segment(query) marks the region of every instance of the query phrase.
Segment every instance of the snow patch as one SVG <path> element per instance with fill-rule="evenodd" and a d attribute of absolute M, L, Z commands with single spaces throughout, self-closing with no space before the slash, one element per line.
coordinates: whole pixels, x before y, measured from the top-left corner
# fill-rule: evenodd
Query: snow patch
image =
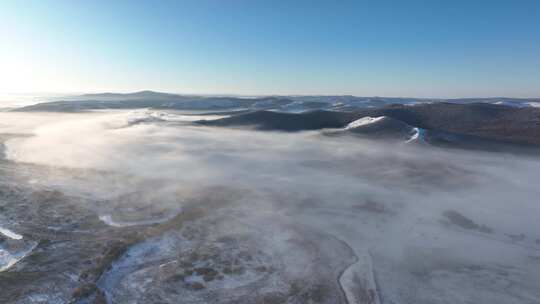
<path fill-rule="evenodd" d="M 406 143 L 419 142 L 423 142 L 424 140 L 424 134 L 425 130 L 424 129 L 415 127 L 413 130 L 414 130 L 414 134 L 406 141 Z"/>
<path fill-rule="evenodd" d="M 346 129 L 350 129 L 365 125 L 368 125 L 379 121 L 385 118 L 387 116 L 373 117 L 368 116 L 356 120 L 348 124 L 345 128 Z"/>
<path fill-rule="evenodd" d="M 124 227 L 139 226 L 144 226 L 162 223 L 170 220 L 179 214 L 181 212 L 179 212 L 172 215 L 161 218 L 152 219 L 136 221 L 118 221 L 113 219 L 111 214 L 100 215 L 99 218 L 101 221 L 110 226 L 120 228 Z"/>
<path fill-rule="evenodd" d="M 0 227 L 0 234 L 2 234 L 7 237 L 15 240 L 19 240 L 23 239 L 23 236 L 14 232 L 13 231 L 6 228 Z"/>

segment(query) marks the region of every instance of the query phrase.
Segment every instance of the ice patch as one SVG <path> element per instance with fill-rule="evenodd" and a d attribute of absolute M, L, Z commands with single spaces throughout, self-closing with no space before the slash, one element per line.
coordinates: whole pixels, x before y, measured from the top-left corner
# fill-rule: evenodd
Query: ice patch
<path fill-rule="evenodd" d="M 202 275 L 193 274 L 193 275 L 185 277 L 184 280 L 184 282 L 189 283 L 198 283 L 203 284 L 205 283 L 204 276 Z"/>
<path fill-rule="evenodd" d="M 348 124 L 345 128 L 346 129 L 350 129 L 365 125 L 371 124 L 381 120 L 385 118 L 387 116 L 373 117 L 367 116 L 354 121 Z"/>
<path fill-rule="evenodd" d="M 31 303 L 40 304 L 62 304 L 66 302 L 62 299 L 62 294 L 58 293 L 54 293 L 56 294 L 33 294 L 29 296 L 28 296 L 27 300 Z"/>
<path fill-rule="evenodd" d="M 24 258 L 35 248 L 37 244 L 36 242 L 33 242 L 23 248 L 16 250 L 11 251 L 0 246 L 0 273 L 8 269 Z"/>
<path fill-rule="evenodd" d="M 189 242 L 182 239 L 175 239 L 167 235 L 158 240 L 154 239 L 141 242 L 130 247 L 124 255 L 112 263 L 111 268 L 101 276 L 97 283 L 97 285 L 104 294 L 107 303 L 115 303 L 114 294 L 122 289 L 122 285 L 127 286 L 129 290 L 133 290 L 133 294 L 143 292 L 143 284 L 150 283 L 146 280 L 151 278 L 152 272 L 152 265 L 165 259 L 173 257 L 178 253 L 178 246 L 185 248 L 190 246 Z M 137 279 L 141 276 L 144 277 L 143 282 Z"/>

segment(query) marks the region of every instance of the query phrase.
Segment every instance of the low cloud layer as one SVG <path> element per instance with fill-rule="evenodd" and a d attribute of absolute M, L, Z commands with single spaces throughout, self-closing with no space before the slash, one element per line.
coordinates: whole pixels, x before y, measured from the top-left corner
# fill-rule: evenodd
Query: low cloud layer
<path fill-rule="evenodd" d="M 537 158 L 498 153 L 445 150 L 424 145 L 399 144 L 349 137 L 326 137 L 317 132 L 279 133 L 195 126 L 188 122 L 194 119 L 174 112 L 164 115 L 143 111 L 118 111 L 80 114 L 52 114 L 0 113 L 0 133 L 25 134 L 5 140 L 5 157 L 11 162 L 34 165 L 40 168 L 58 168 L 54 170 L 37 169 L 42 173 L 27 176 L 35 186 L 53 188 L 74 195 L 103 199 L 145 193 L 128 199 L 104 216 L 119 218 L 123 210 L 129 209 L 129 204 L 148 204 L 153 214 L 162 205 L 168 215 L 180 211 L 168 206 L 175 205 L 179 191 L 185 191 L 186 185 L 220 185 L 244 190 L 249 194 L 240 207 L 256 218 L 258 214 L 289 218 L 306 227 L 328 233 L 349 244 L 357 253 L 369 251 L 379 272 L 383 292 L 396 300 L 407 301 L 407 296 L 400 297 L 412 273 L 440 271 L 465 265 L 507 265 L 520 269 L 530 262 L 528 256 L 539 256 L 540 245 L 539 196 L 540 163 Z M 525 290 L 534 295 L 532 280 L 525 286 L 523 282 L 540 277 L 540 266 L 535 264 L 512 280 Z M 462 288 L 461 283 L 432 274 L 432 289 L 438 290 L 435 282 L 450 284 L 449 289 Z M 393 282 L 390 274 L 392 267 L 399 267 Z M 461 294 L 465 297 L 474 291 L 468 286 Z M 152 221 L 152 214 L 137 220 Z M 486 287 L 489 294 L 498 292 Z"/>

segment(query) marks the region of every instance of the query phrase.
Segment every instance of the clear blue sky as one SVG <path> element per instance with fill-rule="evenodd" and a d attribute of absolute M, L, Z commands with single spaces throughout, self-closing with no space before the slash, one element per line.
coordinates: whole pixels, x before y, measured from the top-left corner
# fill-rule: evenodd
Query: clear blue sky
<path fill-rule="evenodd" d="M 155 90 L 183 93 L 278 94 L 337 94 L 434 97 L 493 96 L 540 97 L 540 1 L 456 0 L 351 1 L 205 0 L 183 1 L 0 1 L 0 92 L 77 92 Z"/>

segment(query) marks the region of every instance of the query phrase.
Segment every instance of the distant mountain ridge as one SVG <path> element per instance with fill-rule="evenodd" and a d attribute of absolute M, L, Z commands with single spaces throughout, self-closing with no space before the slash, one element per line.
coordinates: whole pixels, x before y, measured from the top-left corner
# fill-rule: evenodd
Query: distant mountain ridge
<path fill-rule="evenodd" d="M 83 95 L 74 96 L 75 99 L 125 99 L 129 100 L 130 99 L 156 98 L 168 98 L 175 99 L 175 98 L 188 96 L 190 95 L 182 95 L 170 93 L 157 92 L 148 90 L 143 90 L 145 91 L 141 91 L 129 93 L 111 93 L 109 92 L 103 93 L 81 94 Z"/>
<path fill-rule="evenodd" d="M 142 91 L 128 94 L 109 93 L 80 95 L 71 100 L 65 100 L 43 103 L 16 109 L 15 111 L 72 112 L 104 109 L 126 109 L 149 108 L 160 110 L 200 110 L 218 112 L 231 117 L 210 121 L 202 121 L 198 124 L 229 127 L 245 127 L 257 129 L 293 132 L 305 130 L 344 129 L 342 133 L 363 136 L 394 138 L 404 138 L 421 129 L 425 139 L 454 145 L 465 140 L 469 143 L 480 141 L 492 141 L 524 145 L 540 145 L 540 99 L 491 98 L 477 99 L 432 100 L 408 98 L 363 97 L 345 96 L 296 96 L 282 97 L 276 96 L 251 98 L 211 96 L 194 96 Z M 351 122 L 367 117 L 386 117 L 376 123 L 347 128 Z"/>
<path fill-rule="evenodd" d="M 405 133 L 410 132 L 410 128 L 417 128 L 425 130 L 434 139 L 450 142 L 459 137 L 470 139 L 474 138 L 493 141 L 523 145 L 540 145 L 540 108 L 530 107 L 510 107 L 502 105 L 480 103 L 460 104 L 442 102 L 416 105 L 412 106 L 404 105 L 395 105 L 376 108 L 365 108 L 347 112 L 318 110 L 301 113 L 286 113 L 270 111 L 258 111 L 240 114 L 229 117 L 211 121 L 201 121 L 200 124 L 215 126 L 240 127 L 247 127 L 262 130 L 268 130 L 292 132 L 306 130 L 316 130 L 330 128 L 339 128 L 344 129 L 352 122 L 367 117 L 387 117 L 391 119 L 370 125 L 361 126 L 353 133 L 361 133 L 382 134 L 391 130 L 401 130 Z"/>
<path fill-rule="evenodd" d="M 429 99 L 423 98 L 383 97 L 360 97 L 348 95 L 336 96 L 276 96 L 254 97 L 220 96 L 186 95 L 148 91 L 140 91 L 131 93 L 107 93 L 87 94 L 65 97 L 59 100 L 41 103 L 16 109 L 15 111 L 71 112 L 102 109 L 129 109 L 144 108 L 167 109 L 196 110 L 228 110 L 244 108 L 259 109 L 269 109 L 286 112 L 299 112 L 319 109 L 325 110 L 349 111 L 361 108 L 375 108 L 392 105 L 413 105 L 444 102 L 458 104 L 481 103 L 503 105 L 513 107 L 540 107 L 540 98 L 531 98 L 527 99 L 498 97 L 492 98 Z"/>
<path fill-rule="evenodd" d="M 73 96 L 56 101 L 46 102 L 15 109 L 15 111 L 50 112 L 72 112 L 93 110 L 114 109 L 131 109 L 146 108 L 180 110 L 226 110 L 243 108 L 266 109 L 280 107 L 293 102 L 293 101 L 285 98 L 277 97 L 245 98 L 233 97 L 182 95 L 155 92 L 151 91 L 143 91 L 139 92 L 123 94 L 117 93 L 88 94 Z"/>

